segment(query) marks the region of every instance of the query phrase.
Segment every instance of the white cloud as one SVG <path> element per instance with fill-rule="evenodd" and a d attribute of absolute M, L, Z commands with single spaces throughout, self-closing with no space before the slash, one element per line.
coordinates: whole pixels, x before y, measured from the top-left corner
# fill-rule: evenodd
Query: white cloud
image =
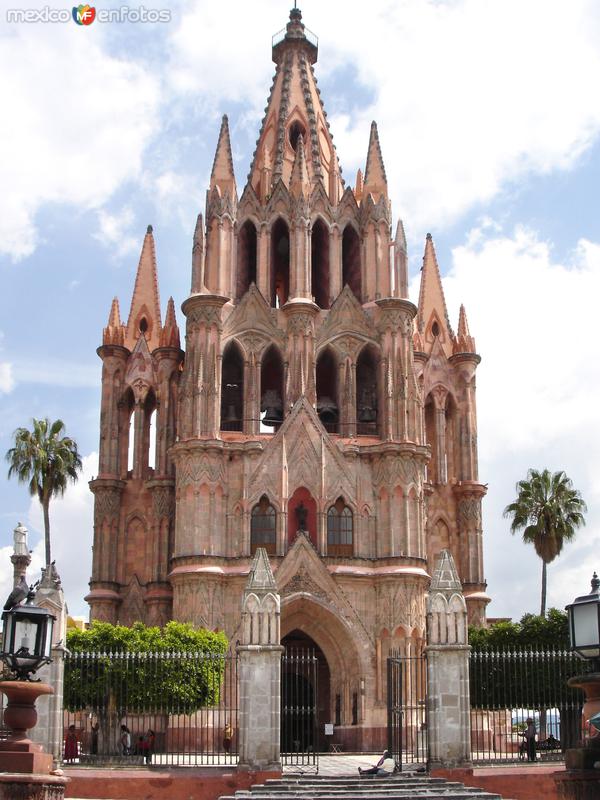
<path fill-rule="evenodd" d="M 600 428 L 597 421 L 596 398 L 600 397 L 596 307 L 600 289 L 600 244 L 581 239 L 567 264 L 554 259 L 551 243 L 541 240 L 534 231 L 521 227 L 505 235 L 489 220 L 484 226 L 467 233 L 466 244 L 453 250 L 453 265 L 443 282 L 452 320 L 456 325 L 459 303 L 465 303 L 471 331 L 482 359 L 477 378 L 480 460 L 480 480 L 490 483 L 488 495 L 484 501 L 485 555 L 486 572 L 493 601 L 490 614 L 519 616 L 526 610 L 539 610 L 541 564 L 532 547 L 523 545 L 519 536 L 511 537 L 508 522 L 502 518 L 502 509 L 514 499 L 515 485 L 531 467 L 565 471 L 588 504 L 587 526 L 578 533 L 576 543 L 566 544 L 562 555 L 548 567 L 548 604 L 560 606 L 587 591 L 593 569 L 599 569 L 600 487 L 597 466 L 600 461 Z M 412 296 L 418 288 L 415 280 Z"/>
<path fill-rule="evenodd" d="M 135 220 L 135 215 L 130 207 L 126 206 L 113 214 L 105 209 L 98 210 L 98 219 L 99 229 L 92 235 L 105 246 L 113 251 L 117 258 L 121 258 L 141 249 L 141 237 L 133 235 L 131 230 Z"/>
<path fill-rule="evenodd" d="M 63 498 L 53 498 L 50 508 L 52 558 L 56 560 L 56 567 L 61 577 L 70 613 L 88 615 L 88 608 L 83 599 L 89 590 L 88 584 L 91 574 L 92 545 L 93 541 L 93 496 L 89 489 L 88 482 L 97 474 L 98 464 L 98 453 L 92 453 L 83 458 L 83 468 L 77 483 L 68 487 Z M 43 522 L 41 507 L 37 499 L 32 499 L 29 511 L 29 526 L 40 534 L 42 538 L 40 545 L 43 549 Z"/>
<path fill-rule="evenodd" d="M 9 362 L 0 362 L 0 394 L 8 394 L 13 390 L 15 383 L 13 372 L 13 365 Z"/>
<path fill-rule="evenodd" d="M 100 386 L 101 372 L 100 366 L 92 361 L 84 364 L 69 362 L 64 359 L 60 359 L 44 357 L 43 359 L 38 356 L 37 358 L 22 358 L 15 365 L 14 371 L 16 379 L 21 383 L 27 383 L 66 387 L 80 387 L 85 388 Z"/>
<path fill-rule="evenodd" d="M 339 3 L 324 3 L 304 10 L 304 22 L 321 36 L 317 76 L 329 77 L 341 98 L 328 91 L 323 97 L 347 181 L 353 184 L 357 167 L 364 166 L 371 118 L 377 120 L 390 189 L 397 212 L 406 218 L 409 237 L 433 225 L 439 228 L 458 219 L 465 211 L 497 194 L 507 183 L 529 174 L 569 168 L 598 135 L 600 127 L 600 52 L 597 47 L 598 7 L 590 0 L 574 0 L 567 5 L 561 0 L 451 0 L 407 0 L 397 4 L 372 3 L 366 13 L 363 0 L 347 0 L 341 14 Z M 243 18 L 217 13 L 212 5 L 198 0 L 187 5 L 171 38 L 170 82 L 176 91 L 201 93 L 201 101 L 214 114 L 238 103 L 255 108 L 255 115 L 242 114 L 243 124 L 258 127 L 274 66 L 269 60 L 269 34 L 286 21 L 281 5 L 273 0 L 263 2 Z M 358 111 L 340 111 L 345 97 L 351 103 L 358 89 L 372 99 Z M 335 78 L 334 70 L 350 67 L 354 72 Z"/>
<path fill-rule="evenodd" d="M 40 237 L 35 225 L 36 212 L 46 203 L 68 203 L 82 210 L 103 204 L 121 183 L 139 175 L 144 149 L 156 129 L 159 94 L 157 79 L 138 64 L 110 56 L 102 49 L 102 32 L 89 30 L 84 37 L 75 25 L 15 25 L 0 38 L 0 72 L 11 77 L 0 84 L 0 100 L 5 121 L 0 130 L 0 151 L 5 157 L 0 162 L 0 183 L 11 190 L 0 195 L 0 251 L 17 260 L 32 254 Z"/>

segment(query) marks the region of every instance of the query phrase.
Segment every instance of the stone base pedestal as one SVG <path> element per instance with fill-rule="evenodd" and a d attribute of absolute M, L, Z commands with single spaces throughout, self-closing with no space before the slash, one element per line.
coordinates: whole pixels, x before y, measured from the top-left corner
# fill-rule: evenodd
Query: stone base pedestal
<path fill-rule="evenodd" d="M 44 752 L 42 746 L 25 739 L 18 741 L 6 741 L 0 742 L 0 772 L 23 773 L 36 773 L 44 775 L 48 775 L 52 769 L 53 763 L 53 755 Z"/>
<path fill-rule="evenodd" d="M 59 776 L 27 774 L 3 773 L 0 777 L 0 800 L 63 800 L 67 779 Z"/>
<path fill-rule="evenodd" d="M 555 774 L 554 779 L 557 791 L 557 795 L 560 800 L 598 800 L 600 797 L 600 769 L 567 769 L 566 771 Z"/>
<path fill-rule="evenodd" d="M 565 754 L 565 766 L 568 771 L 585 770 L 593 770 L 596 763 L 600 763 L 600 741 L 593 740 L 585 747 L 568 749 Z M 600 769 L 598 773 L 600 776 Z M 600 798 L 600 794 L 597 796 Z"/>

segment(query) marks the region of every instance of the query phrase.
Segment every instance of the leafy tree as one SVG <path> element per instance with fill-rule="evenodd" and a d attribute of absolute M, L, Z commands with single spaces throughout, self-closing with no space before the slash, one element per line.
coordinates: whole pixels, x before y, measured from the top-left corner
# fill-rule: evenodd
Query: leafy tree
<path fill-rule="evenodd" d="M 61 419 L 51 422 L 46 418 L 40 420 L 32 419 L 33 429 L 19 428 L 14 432 L 14 446 L 6 452 L 6 458 L 10 465 L 8 473 L 9 478 L 15 474 L 19 482 L 29 484 L 29 491 L 32 496 L 37 496 L 42 506 L 44 523 L 46 567 L 51 564 L 51 557 L 49 507 L 51 498 L 63 495 L 69 482 L 76 482 L 82 466 L 81 458 L 75 441 L 64 434 L 65 426 Z"/>
<path fill-rule="evenodd" d="M 588 510 L 579 492 L 572 487 L 572 482 L 563 471 L 552 473 L 546 469 L 540 472 L 530 468 L 525 479 L 516 484 L 517 498 L 503 510 L 504 516 L 512 519 L 510 531 L 514 534 L 523 528 L 523 542 L 533 545 L 542 562 L 541 616 L 544 616 L 546 608 L 547 564 L 553 561 L 561 552 L 564 542 L 572 540 L 575 536 L 577 529 L 585 524 L 584 514 Z"/>
<path fill-rule="evenodd" d="M 67 646 L 71 654 L 65 663 L 64 686 L 64 706 L 70 712 L 85 711 L 96 715 L 101 731 L 101 751 L 108 752 L 117 747 L 117 741 L 111 742 L 124 714 L 190 714 L 202 707 L 218 705 L 228 643 L 224 634 L 194 628 L 188 624 L 171 621 L 164 628 L 148 627 L 139 622 L 130 627 L 95 621 L 88 630 L 68 630 Z"/>

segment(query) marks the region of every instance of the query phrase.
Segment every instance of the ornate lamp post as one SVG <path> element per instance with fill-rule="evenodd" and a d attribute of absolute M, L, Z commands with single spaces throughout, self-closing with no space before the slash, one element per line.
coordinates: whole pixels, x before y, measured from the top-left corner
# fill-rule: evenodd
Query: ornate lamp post
<path fill-rule="evenodd" d="M 581 658 L 591 660 L 591 671 L 586 674 L 572 677 L 567 681 L 570 687 L 583 689 L 586 697 L 582 713 L 584 729 L 583 746 L 567 750 L 565 754 L 566 771 L 555 777 L 559 797 L 581 800 L 594 800 L 600 796 L 600 734 L 594 723 L 600 711 L 600 581 L 595 571 L 591 583 L 591 593 L 576 598 L 566 609 L 568 613 L 571 647 Z"/>
<path fill-rule="evenodd" d="M 36 701 L 39 696 L 53 694 L 53 688 L 47 684 L 32 679 L 32 675 L 43 665 L 51 661 L 52 631 L 55 618 L 50 612 L 34 604 L 35 593 L 33 589 L 29 590 L 25 604 L 20 604 L 27 590 L 23 577 L 21 584 L 17 585 L 9 597 L 2 616 L 3 624 L 2 647 L 0 656 L 14 677 L 0 681 L 0 691 L 6 695 L 8 701 L 4 714 L 4 722 L 11 732 L 10 738 L 0 744 L 0 772 L 5 773 L 0 776 L 0 798 L 18 797 L 55 798 L 64 796 L 65 778 L 49 775 L 53 765 L 52 755 L 45 753 L 40 745 L 33 743 L 27 736 L 27 731 L 35 726 L 37 721 Z"/>

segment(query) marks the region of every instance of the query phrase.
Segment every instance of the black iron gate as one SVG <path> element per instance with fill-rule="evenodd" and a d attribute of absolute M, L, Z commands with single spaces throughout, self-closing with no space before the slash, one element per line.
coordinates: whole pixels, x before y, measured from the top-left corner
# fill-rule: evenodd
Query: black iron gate
<path fill-rule="evenodd" d="M 288 648 L 282 656 L 281 671 L 281 759 L 283 765 L 296 767 L 298 772 L 318 772 L 319 726 L 317 707 L 317 675 L 318 659 L 313 651 Z"/>
<path fill-rule="evenodd" d="M 387 683 L 388 749 L 401 771 L 403 764 L 417 765 L 427 762 L 427 737 L 426 696 L 427 682 L 426 661 L 424 656 L 406 657 L 392 651 L 387 660 Z"/>

